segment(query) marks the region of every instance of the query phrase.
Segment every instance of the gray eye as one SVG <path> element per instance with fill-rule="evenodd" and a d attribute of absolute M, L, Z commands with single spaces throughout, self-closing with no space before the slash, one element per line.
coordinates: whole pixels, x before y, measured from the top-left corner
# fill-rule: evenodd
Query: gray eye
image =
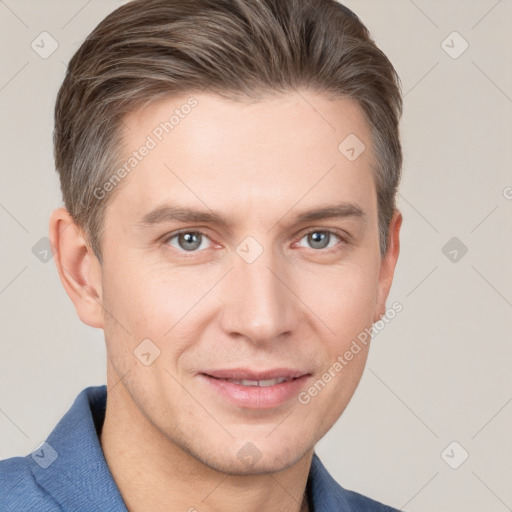
<path fill-rule="evenodd" d="M 323 231 L 319 230 L 317 231 L 313 231 L 305 235 L 300 241 L 306 240 L 307 246 L 314 249 L 323 249 L 333 247 L 339 237 L 335 233 L 328 231 Z"/>
<path fill-rule="evenodd" d="M 199 232 L 189 231 L 191 232 L 182 232 L 175 235 L 169 238 L 168 243 L 172 246 L 179 250 L 190 252 L 206 248 L 208 238 Z"/>

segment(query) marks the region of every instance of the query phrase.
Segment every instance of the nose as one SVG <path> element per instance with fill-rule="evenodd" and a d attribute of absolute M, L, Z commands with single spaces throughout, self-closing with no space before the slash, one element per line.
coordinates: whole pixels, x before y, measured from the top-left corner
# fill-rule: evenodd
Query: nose
<path fill-rule="evenodd" d="M 249 262 L 235 254 L 233 268 L 224 283 L 221 291 L 222 301 L 222 308 L 220 314 L 222 327 L 225 333 L 232 337 L 244 338 L 255 344 L 270 344 L 278 341 L 296 331 L 300 315 L 298 300 L 294 294 L 289 271 L 283 261 L 279 261 L 273 254 L 271 250 L 265 250 L 255 261 Z"/>

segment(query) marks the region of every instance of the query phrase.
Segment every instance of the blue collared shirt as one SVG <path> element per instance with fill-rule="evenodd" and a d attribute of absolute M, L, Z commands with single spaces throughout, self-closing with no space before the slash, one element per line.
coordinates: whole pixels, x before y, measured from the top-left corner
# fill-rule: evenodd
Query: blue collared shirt
<path fill-rule="evenodd" d="M 107 391 L 105 386 L 93 386 L 85 389 L 79 394 L 74 403 L 41 446 L 32 453 L 24 457 L 15 457 L 0 461 L 0 512 L 128 512 L 107 464 L 98 437 L 104 421 Z M 315 454 L 312 460 L 307 486 L 311 512 L 396 512 L 396 510 L 342 487 L 333 479 Z"/>

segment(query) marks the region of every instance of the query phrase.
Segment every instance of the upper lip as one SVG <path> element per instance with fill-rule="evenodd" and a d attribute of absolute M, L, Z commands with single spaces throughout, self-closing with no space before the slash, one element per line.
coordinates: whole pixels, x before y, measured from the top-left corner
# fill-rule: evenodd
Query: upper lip
<path fill-rule="evenodd" d="M 277 368 L 257 371 L 241 368 L 210 370 L 201 373 L 215 378 L 222 379 L 245 380 L 259 381 L 280 378 L 292 379 L 308 375 L 308 372 L 290 368 Z"/>

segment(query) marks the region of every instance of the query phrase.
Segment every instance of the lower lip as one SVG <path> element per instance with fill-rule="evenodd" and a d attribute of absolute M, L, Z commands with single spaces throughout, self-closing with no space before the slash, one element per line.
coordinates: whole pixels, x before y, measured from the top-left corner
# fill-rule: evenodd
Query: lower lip
<path fill-rule="evenodd" d="M 204 374 L 199 375 L 221 396 L 225 398 L 238 407 L 252 409 L 269 409 L 274 408 L 284 403 L 298 395 L 308 379 L 310 375 L 305 375 L 301 377 L 274 385 L 265 387 L 255 386 L 246 386 L 221 379 L 217 379 Z"/>

